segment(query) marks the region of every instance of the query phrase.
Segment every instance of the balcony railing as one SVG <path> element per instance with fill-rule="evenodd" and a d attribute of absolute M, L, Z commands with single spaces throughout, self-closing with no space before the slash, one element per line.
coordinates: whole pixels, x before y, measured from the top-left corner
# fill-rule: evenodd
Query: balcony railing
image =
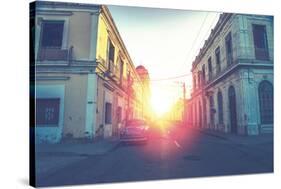
<path fill-rule="evenodd" d="M 269 58 L 269 54 L 268 49 L 264 48 L 255 48 L 255 53 L 256 59 L 261 60 L 268 60 Z"/>
<path fill-rule="evenodd" d="M 73 50 L 73 46 L 72 46 L 68 49 L 50 48 L 40 48 L 38 52 L 38 60 L 41 61 L 71 61 L 72 59 Z"/>

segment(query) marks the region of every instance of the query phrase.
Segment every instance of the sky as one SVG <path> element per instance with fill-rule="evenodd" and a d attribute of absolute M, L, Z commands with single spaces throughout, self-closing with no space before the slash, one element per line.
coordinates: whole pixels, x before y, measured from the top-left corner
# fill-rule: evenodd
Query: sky
<path fill-rule="evenodd" d="M 192 62 L 209 35 L 211 30 L 215 25 L 218 20 L 220 13 L 216 12 L 191 11 L 183 10 L 151 8 L 120 6 L 108 6 L 115 23 L 135 66 L 141 65 L 145 66 L 149 73 L 151 81 L 152 99 L 154 106 L 165 101 L 166 107 L 162 109 L 166 109 L 179 98 L 183 96 L 183 91 L 182 82 L 185 82 L 187 91 L 186 97 L 188 98 L 192 84 L 191 70 Z M 178 77 L 184 75 L 186 77 Z"/>

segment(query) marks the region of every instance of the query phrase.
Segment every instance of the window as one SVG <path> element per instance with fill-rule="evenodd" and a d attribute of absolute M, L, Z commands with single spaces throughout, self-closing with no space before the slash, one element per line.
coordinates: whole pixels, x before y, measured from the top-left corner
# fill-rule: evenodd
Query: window
<path fill-rule="evenodd" d="M 105 124 L 111 124 L 112 122 L 112 104 L 107 102 L 105 105 Z"/>
<path fill-rule="evenodd" d="M 209 57 L 208 62 L 209 78 L 210 81 L 212 78 L 212 62 L 211 57 Z"/>
<path fill-rule="evenodd" d="M 50 99 L 44 98 L 37 98 L 36 101 L 36 125 L 43 126 L 58 126 L 59 120 L 59 109 L 60 99 L 58 98 L 48 98 Z"/>
<path fill-rule="evenodd" d="M 229 32 L 225 39 L 226 50 L 226 54 L 227 64 L 231 64 L 233 63 L 232 52 L 232 41 L 231 32 Z"/>
<path fill-rule="evenodd" d="M 64 25 L 64 21 L 42 21 L 42 25 L 41 42 L 41 47 L 44 48 L 60 48 L 62 47 L 63 31 Z"/>
<path fill-rule="evenodd" d="M 202 83 L 205 84 L 205 65 L 203 65 L 202 68 Z"/>
<path fill-rule="evenodd" d="M 223 124 L 223 100 L 222 93 L 219 91 L 217 95 L 218 109 L 218 118 L 219 124 Z"/>
<path fill-rule="evenodd" d="M 113 72 L 114 65 L 115 49 L 115 48 L 110 39 L 108 39 L 108 66 L 109 70 Z"/>
<path fill-rule="evenodd" d="M 268 51 L 267 39 L 266 30 L 265 26 L 261 25 L 253 25 L 253 36 L 254 40 L 255 52 L 256 59 L 263 60 L 267 60 L 269 58 Z"/>
<path fill-rule="evenodd" d="M 216 62 L 217 74 L 220 73 L 221 69 L 221 65 L 220 54 L 220 47 L 217 47 L 215 51 Z"/>
<path fill-rule="evenodd" d="M 272 124 L 273 122 L 273 87 L 271 83 L 267 81 L 262 81 L 259 85 L 259 99 L 260 109 L 261 123 L 264 124 Z"/>

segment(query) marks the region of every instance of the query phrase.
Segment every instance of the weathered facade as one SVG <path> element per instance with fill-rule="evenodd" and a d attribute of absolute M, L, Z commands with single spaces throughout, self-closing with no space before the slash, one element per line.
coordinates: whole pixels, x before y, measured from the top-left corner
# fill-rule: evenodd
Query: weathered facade
<path fill-rule="evenodd" d="M 198 54 L 192 65 L 193 89 L 191 97 L 188 101 L 187 107 L 188 113 L 188 123 L 193 126 L 202 128 L 211 129 L 223 132 L 245 135 L 255 135 L 268 132 L 273 132 L 273 17 L 269 16 L 240 14 L 234 14 L 224 13 L 220 17 L 218 22 Z"/>
<path fill-rule="evenodd" d="M 128 117 L 142 117 L 140 109 L 142 103 L 141 98 L 134 94 L 140 93 L 141 88 L 135 85 L 141 85 L 139 76 L 128 53 L 109 11 L 106 6 L 74 3 L 50 2 L 39 2 L 33 4 L 34 8 L 31 9 L 31 36 L 33 40 L 31 44 L 31 49 L 34 49 L 31 59 L 32 66 L 36 67 L 33 77 L 35 81 L 35 85 L 30 87 L 35 90 L 36 116 L 36 124 L 35 129 L 36 141 L 41 142 L 58 142 L 63 138 L 81 138 L 110 137 L 118 134 L 118 127 L 122 121 Z"/>

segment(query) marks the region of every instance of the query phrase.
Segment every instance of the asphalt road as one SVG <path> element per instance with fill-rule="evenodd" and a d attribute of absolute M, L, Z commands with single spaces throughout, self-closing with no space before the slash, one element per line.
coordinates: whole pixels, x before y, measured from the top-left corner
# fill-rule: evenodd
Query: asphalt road
<path fill-rule="evenodd" d="M 254 145 L 241 145 L 227 140 L 204 134 L 194 130 L 181 129 L 177 128 L 167 133 L 165 128 L 161 131 L 154 131 L 150 139 L 147 144 L 120 144 L 113 150 L 103 155 L 89 156 L 84 159 L 62 169 L 51 175 L 46 176 L 44 179 L 40 179 L 39 186 L 73 185 L 80 184 L 102 183 L 164 179 L 184 178 L 208 176 L 229 175 L 258 173 L 273 172 L 273 143 Z"/>

